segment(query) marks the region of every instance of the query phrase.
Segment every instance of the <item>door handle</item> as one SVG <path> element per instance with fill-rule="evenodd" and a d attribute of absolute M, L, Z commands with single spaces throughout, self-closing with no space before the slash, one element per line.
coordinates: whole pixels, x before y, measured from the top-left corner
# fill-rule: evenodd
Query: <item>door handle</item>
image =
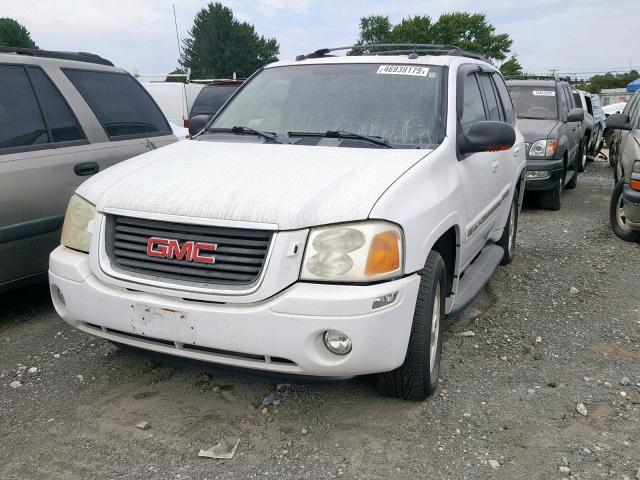
<path fill-rule="evenodd" d="M 492 169 L 493 173 L 496 173 L 498 170 L 499 166 L 499 162 L 496 160 L 494 160 L 492 164 Z"/>
<path fill-rule="evenodd" d="M 100 166 L 95 162 L 88 162 L 84 163 L 79 163 L 74 166 L 74 173 L 78 176 L 86 176 L 93 175 L 99 172 Z"/>

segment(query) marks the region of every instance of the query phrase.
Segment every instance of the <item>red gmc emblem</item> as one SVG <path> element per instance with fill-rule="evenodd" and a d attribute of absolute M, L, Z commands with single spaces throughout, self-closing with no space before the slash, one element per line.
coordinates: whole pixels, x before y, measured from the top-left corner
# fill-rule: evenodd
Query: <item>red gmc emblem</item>
<path fill-rule="evenodd" d="M 147 243 L 147 256 L 166 258 L 212 264 L 215 263 L 215 257 L 211 256 L 203 255 L 203 253 L 217 251 L 218 245 L 216 244 L 188 241 L 181 245 L 178 240 L 155 237 L 150 237 Z"/>

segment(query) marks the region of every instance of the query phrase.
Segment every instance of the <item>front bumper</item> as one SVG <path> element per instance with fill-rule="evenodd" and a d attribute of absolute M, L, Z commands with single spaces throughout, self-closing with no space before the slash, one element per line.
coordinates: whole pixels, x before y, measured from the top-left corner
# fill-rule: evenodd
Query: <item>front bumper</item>
<path fill-rule="evenodd" d="M 630 188 L 629 184 L 624 184 L 623 191 L 624 211 L 628 225 L 635 229 L 640 229 L 640 192 Z"/>
<path fill-rule="evenodd" d="M 563 168 L 563 159 L 553 160 L 535 160 L 527 159 L 526 168 L 526 172 L 533 171 L 547 172 L 549 174 L 545 178 L 535 179 L 531 179 L 527 178 L 525 184 L 525 189 L 537 191 L 542 190 L 549 190 L 557 186 L 558 182 L 561 181 Z"/>
<path fill-rule="evenodd" d="M 69 324 L 85 332 L 113 341 L 158 352 L 197 360 L 262 370 L 306 375 L 342 377 L 389 371 L 403 364 L 410 335 L 419 284 L 418 274 L 397 280 L 368 286 L 358 286 L 297 283 L 265 301 L 250 304 L 210 303 L 129 290 L 104 283 L 90 271 L 88 255 L 59 246 L 51 255 L 49 276 L 52 299 L 57 312 Z M 323 332 L 330 329 L 340 330 L 351 338 L 354 347 L 348 355 L 340 356 L 329 352 L 322 341 Z M 372 306 L 374 299 L 397 291 L 396 301 L 373 311 Z"/>

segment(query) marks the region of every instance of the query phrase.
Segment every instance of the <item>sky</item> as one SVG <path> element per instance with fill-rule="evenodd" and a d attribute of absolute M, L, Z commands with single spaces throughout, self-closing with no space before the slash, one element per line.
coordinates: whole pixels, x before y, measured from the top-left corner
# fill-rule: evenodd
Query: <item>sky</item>
<path fill-rule="evenodd" d="M 553 69 L 562 72 L 594 72 L 640 68 L 640 11 L 637 7 L 638 0 L 403 0 L 223 0 L 238 19 L 252 23 L 260 35 L 277 39 L 280 44 L 280 59 L 287 59 L 325 47 L 351 45 L 358 39 L 359 18 L 373 14 L 389 16 L 394 24 L 409 16 L 428 14 L 434 18 L 451 11 L 485 12 L 498 33 L 508 33 L 514 41 L 512 48 L 527 72 L 546 73 Z M 203 0 L 0 0 L 0 16 L 14 18 L 27 27 L 38 47 L 53 50 L 89 51 L 109 59 L 117 66 L 146 75 L 167 73 L 178 66 L 178 50 L 172 5 L 175 5 L 179 35 L 183 39 L 191 28 L 195 14 L 209 2 Z"/>

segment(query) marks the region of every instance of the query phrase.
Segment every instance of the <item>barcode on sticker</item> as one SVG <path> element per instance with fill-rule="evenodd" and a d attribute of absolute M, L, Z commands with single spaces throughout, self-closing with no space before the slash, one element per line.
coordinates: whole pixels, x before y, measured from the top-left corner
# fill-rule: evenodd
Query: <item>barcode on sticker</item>
<path fill-rule="evenodd" d="M 426 67 L 416 66 L 392 65 L 381 65 L 378 70 L 376 74 L 397 75 L 405 75 L 426 77 L 430 69 Z"/>
<path fill-rule="evenodd" d="M 535 90 L 532 92 L 534 96 L 545 96 L 554 97 L 556 94 L 556 92 L 552 90 Z"/>

